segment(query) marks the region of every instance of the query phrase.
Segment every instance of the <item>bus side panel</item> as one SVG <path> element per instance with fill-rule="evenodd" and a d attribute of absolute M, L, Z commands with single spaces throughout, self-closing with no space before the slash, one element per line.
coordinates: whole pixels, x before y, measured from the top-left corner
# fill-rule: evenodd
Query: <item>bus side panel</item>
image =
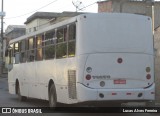
<path fill-rule="evenodd" d="M 77 101 L 74 99 L 70 99 L 69 96 L 69 82 L 68 78 L 69 80 L 68 73 L 70 71 L 76 71 L 76 61 L 75 57 L 71 57 L 73 58 L 61 59 L 56 59 L 56 63 L 55 63 L 56 65 L 55 66 L 56 78 L 54 83 L 55 83 L 57 95 L 57 101 L 61 103 L 65 103 L 70 104 L 70 103 L 74 103 Z M 53 76 L 53 73 L 52 74 Z"/>
<path fill-rule="evenodd" d="M 8 74 L 8 81 L 9 93 L 12 94 L 16 94 L 15 89 L 15 82 L 16 82 L 14 77 L 13 79 L 13 71 L 11 70 Z"/>
<path fill-rule="evenodd" d="M 42 99 L 48 100 L 48 86 L 49 78 L 51 78 L 51 65 L 55 65 L 53 64 L 48 60 L 47 62 L 47 59 L 44 63 L 44 61 L 40 61 L 36 62 L 35 73 L 37 79 L 36 83 L 37 81 L 36 85 L 37 83 L 37 93 L 36 97 L 40 97 L 38 98 Z M 52 68 L 54 68 L 53 66 Z"/>

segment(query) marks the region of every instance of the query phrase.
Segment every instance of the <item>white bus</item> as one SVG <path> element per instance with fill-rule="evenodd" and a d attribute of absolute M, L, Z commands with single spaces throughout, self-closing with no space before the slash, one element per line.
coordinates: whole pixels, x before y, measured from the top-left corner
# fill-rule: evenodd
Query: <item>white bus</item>
<path fill-rule="evenodd" d="M 56 107 L 57 103 L 61 103 L 70 104 L 83 102 L 102 101 L 142 101 L 155 100 L 154 62 L 153 37 L 151 17 L 132 14 L 104 13 L 96 13 L 94 14 L 84 14 L 71 18 L 30 34 L 11 40 L 9 44 L 9 70 L 8 74 L 9 92 L 12 94 L 18 94 L 20 100 L 24 100 L 28 97 L 41 99 L 49 101 L 49 107 Z"/>

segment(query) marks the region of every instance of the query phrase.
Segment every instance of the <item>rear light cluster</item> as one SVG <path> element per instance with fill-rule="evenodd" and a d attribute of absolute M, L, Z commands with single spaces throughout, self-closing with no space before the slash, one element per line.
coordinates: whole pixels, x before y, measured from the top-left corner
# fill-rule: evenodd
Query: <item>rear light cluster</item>
<path fill-rule="evenodd" d="M 148 80 L 151 79 L 151 75 L 149 74 L 147 74 L 146 77 Z"/>
<path fill-rule="evenodd" d="M 118 58 L 117 61 L 120 65 L 123 61 L 123 59 L 122 58 Z"/>
<path fill-rule="evenodd" d="M 92 72 L 92 68 L 91 67 L 87 67 L 86 70 L 87 73 L 91 73 Z M 90 80 L 91 79 L 91 75 L 89 74 L 86 75 L 86 80 Z"/>
<path fill-rule="evenodd" d="M 150 80 L 151 78 L 151 74 L 149 74 L 151 70 L 150 67 L 146 67 L 146 73 L 149 73 L 146 75 L 146 79 Z"/>
<path fill-rule="evenodd" d="M 87 74 L 86 76 L 86 80 L 90 80 L 91 79 L 91 75 Z"/>

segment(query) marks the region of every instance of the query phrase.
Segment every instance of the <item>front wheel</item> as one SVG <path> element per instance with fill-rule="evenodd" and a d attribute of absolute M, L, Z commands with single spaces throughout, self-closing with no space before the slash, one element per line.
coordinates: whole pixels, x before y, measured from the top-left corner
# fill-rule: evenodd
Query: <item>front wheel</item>
<path fill-rule="evenodd" d="M 57 105 L 57 99 L 56 90 L 54 84 L 52 84 L 49 90 L 49 106 L 51 109 L 55 109 Z"/>
<path fill-rule="evenodd" d="M 20 88 L 18 84 L 18 92 L 17 90 L 18 100 L 21 101 L 26 101 L 27 97 L 21 95 Z"/>

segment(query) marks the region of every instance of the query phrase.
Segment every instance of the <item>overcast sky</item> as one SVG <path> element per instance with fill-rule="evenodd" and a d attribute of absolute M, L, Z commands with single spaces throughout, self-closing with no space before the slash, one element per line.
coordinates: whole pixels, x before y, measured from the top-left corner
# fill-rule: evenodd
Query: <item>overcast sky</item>
<path fill-rule="evenodd" d="M 72 1 L 74 1 L 75 5 L 79 3 L 80 2 L 76 2 L 77 0 L 3 0 L 4 2 L 4 11 L 6 14 L 6 16 L 4 18 L 4 28 L 5 30 L 8 25 L 23 25 L 27 18 L 37 11 L 51 12 L 55 12 L 72 11 L 76 11 L 76 9 L 72 3 Z M 97 12 L 98 9 L 96 8 L 99 6 L 95 2 L 99 0 L 78 0 L 81 1 L 83 3 L 78 7 L 81 8 L 82 8 L 91 4 L 93 4 L 93 5 L 90 6 L 82 10 L 85 12 Z M 1 9 L 1 0 L 0 1 L 0 11 Z"/>
<path fill-rule="evenodd" d="M 75 1 L 80 1 L 83 3 L 78 7 L 80 8 L 84 8 L 82 7 L 88 6 L 88 7 L 83 9 L 83 12 L 97 12 L 98 10 L 98 6 L 96 2 L 101 0 L 2 0 L 4 1 L 4 11 L 6 14 L 6 16 L 4 18 L 4 28 L 5 30 L 8 25 L 23 25 L 27 18 L 37 11 L 48 12 L 55 12 L 72 11 L 76 11 L 76 9 L 74 5 L 73 6 L 72 1 L 74 1 L 75 4 L 79 4 Z M 0 1 L 0 11 L 1 9 L 1 0 Z"/>

